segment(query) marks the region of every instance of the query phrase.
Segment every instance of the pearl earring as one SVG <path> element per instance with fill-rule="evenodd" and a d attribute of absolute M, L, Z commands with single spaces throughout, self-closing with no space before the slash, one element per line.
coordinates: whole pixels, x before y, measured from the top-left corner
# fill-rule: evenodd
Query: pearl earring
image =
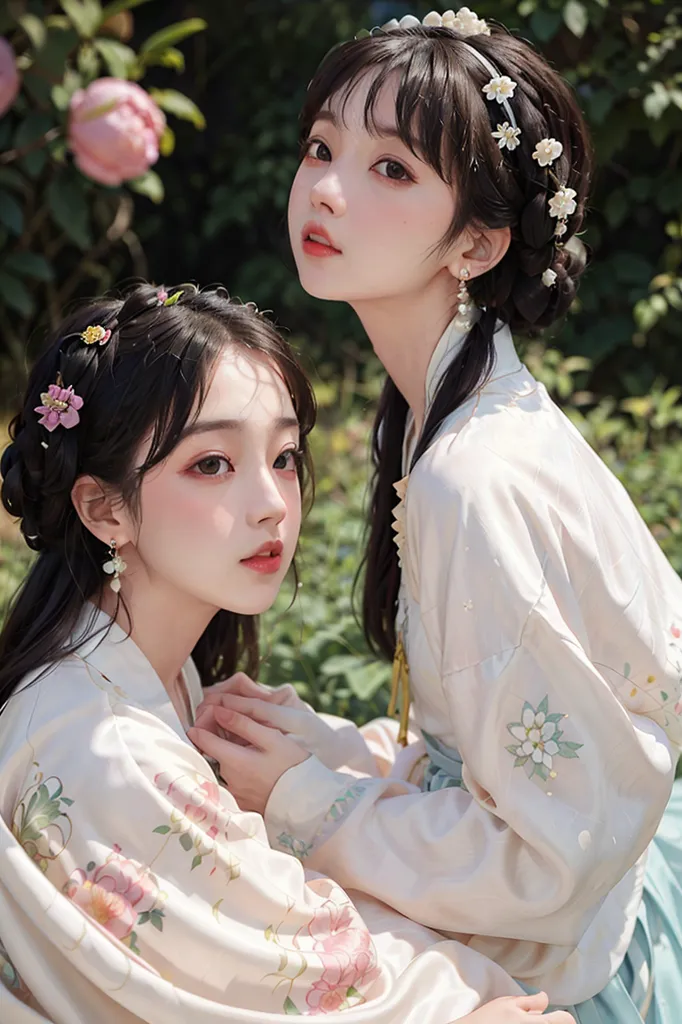
<path fill-rule="evenodd" d="M 120 575 L 127 569 L 127 564 L 117 552 L 116 541 L 111 539 L 109 549 L 109 559 L 103 563 L 103 571 L 107 574 L 113 577 L 109 584 L 111 589 L 117 594 L 121 588 Z"/>
<path fill-rule="evenodd" d="M 468 268 L 463 268 L 460 272 L 459 280 L 460 284 L 458 295 L 458 302 L 457 313 L 454 322 L 455 327 L 461 332 L 466 333 L 473 327 L 475 306 L 468 291 L 467 282 L 470 277 L 470 272 Z"/>

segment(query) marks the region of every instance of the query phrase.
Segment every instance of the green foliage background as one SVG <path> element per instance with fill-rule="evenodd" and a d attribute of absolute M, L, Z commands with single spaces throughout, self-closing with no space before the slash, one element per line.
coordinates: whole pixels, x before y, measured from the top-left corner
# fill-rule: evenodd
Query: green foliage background
<path fill-rule="evenodd" d="M 296 117 L 308 82 L 322 56 L 339 41 L 394 16 L 446 9 L 443 3 L 347 0 L 139 0 L 125 4 L 134 17 L 133 54 L 118 72 L 142 78 L 143 87 L 180 92 L 187 102 L 168 104 L 174 134 L 150 181 L 116 190 L 94 186 L 73 169 L 68 155 L 55 143 L 44 158 L 0 164 L 0 397 L 9 411 L 45 326 L 57 319 L 64 304 L 138 273 L 160 281 L 226 282 L 231 292 L 274 311 L 311 369 L 321 406 L 321 426 L 317 433 L 318 498 L 304 531 L 299 562 L 303 585 L 290 609 L 290 589 L 264 621 L 264 679 L 274 682 L 292 678 L 316 705 L 363 719 L 384 709 L 387 668 L 369 656 L 351 609 L 352 582 L 358 566 L 368 474 L 366 437 L 381 376 L 358 324 L 345 307 L 313 301 L 299 288 L 286 240 L 286 201 L 298 158 Z M 481 0 L 473 6 L 482 17 L 496 18 L 535 43 L 575 86 L 593 132 L 597 170 L 586 236 L 593 260 L 568 321 L 523 351 L 528 362 L 627 487 L 677 570 L 682 571 L 680 488 L 682 477 L 682 364 L 678 356 L 682 333 L 682 5 L 659 0 Z M 0 150 L 28 138 L 27 121 L 47 127 L 60 124 L 52 93 L 26 89 L 17 108 L 0 123 Z M 46 18 L 99 0 L 18 0 L 7 4 L 11 39 L 18 40 L 17 17 Z M 5 601 L 27 566 L 10 528 L 0 542 L 0 603 Z M 157 50 L 158 59 L 139 63 L 145 40 L 166 26 L 199 18 L 209 26 Z M 61 221 L 49 200 L 56 179 L 69 180 Z M 7 275 L 24 285 L 23 303 L 7 284 Z M 77 73 L 90 73 L 79 52 L 70 58 Z M 70 201 L 79 211 L 80 233 L 68 215 Z M 65 69 L 52 63 L 52 89 Z M 124 217 L 124 230 L 111 232 L 117 216 Z"/>

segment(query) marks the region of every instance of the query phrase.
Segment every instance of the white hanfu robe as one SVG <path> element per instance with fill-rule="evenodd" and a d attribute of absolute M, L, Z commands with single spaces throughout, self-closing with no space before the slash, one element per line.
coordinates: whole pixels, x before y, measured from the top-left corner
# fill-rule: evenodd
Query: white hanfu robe
<path fill-rule="evenodd" d="M 411 445 L 408 432 L 396 527 L 403 566 L 399 618 L 409 661 L 413 728 L 460 770 L 461 786 L 439 788 L 395 780 L 339 771 L 314 756 L 282 776 L 270 797 L 264 818 L 273 846 L 305 851 L 304 864 L 333 876 L 340 884 L 373 895 L 409 917 L 484 952 L 529 987 L 544 988 L 557 1006 L 591 999 L 616 973 L 630 944 L 641 899 L 646 853 L 669 799 L 682 732 L 682 585 L 621 485 L 517 357 L 509 330 L 502 326 L 495 335 L 495 364 L 487 383 L 448 418 L 408 476 Z M 427 408 L 462 339 L 450 325 L 436 348 L 427 377 Z M 440 770 L 429 756 L 427 769 Z"/>
<path fill-rule="evenodd" d="M 447 1024 L 496 996 L 521 991 L 503 970 L 476 951 L 439 936 L 365 897 L 355 905 L 339 886 L 269 846 L 261 816 L 242 812 L 188 738 L 159 678 L 135 644 L 116 624 L 103 636 L 110 619 L 98 612 L 92 626 L 84 619 L 79 653 L 56 663 L 33 681 L 28 678 L 0 715 L 0 1024 L 189 1024 L 285 1021 L 293 1015 L 327 1015 L 332 1022 L 350 1017 L 359 1024 Z M 189 662 L 183 674 L 192 710 L 202 698 L 197 672 Z"/>

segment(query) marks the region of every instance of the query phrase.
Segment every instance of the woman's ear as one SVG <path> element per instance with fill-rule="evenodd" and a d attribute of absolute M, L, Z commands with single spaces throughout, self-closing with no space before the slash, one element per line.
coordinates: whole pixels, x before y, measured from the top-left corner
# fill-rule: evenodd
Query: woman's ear
<path fill-rule="evenodd" d="M 480 276 L 500 262 L 508 250 L 511 240 L 511 231 L 509 226 L 503 228 L 493 229 L 484 228 L 480 229 L 468 228 L 461 237 L 461 241 L 449 255 L 448 260 L 448 269 L 454 278 L 460 279 L 463 267 L 469 270 L 469 280 Z"/>
<path fill-rule="evenodd" d="M 133 540 L 132 524 L 128 513 L 119 496 L 114 494 L 99 480 L 94 477 L 85 475 L 78 478 L 74 484 L 71 493 L 72 503 L 83 525 L 96 537 L 108 546 L 113 540 L 118 549 Z"/>

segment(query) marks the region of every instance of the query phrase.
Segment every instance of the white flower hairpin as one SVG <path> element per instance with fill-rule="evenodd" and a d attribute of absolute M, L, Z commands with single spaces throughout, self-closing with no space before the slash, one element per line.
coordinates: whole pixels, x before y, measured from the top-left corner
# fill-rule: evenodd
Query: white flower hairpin
<path fill-rule="evenodd" d="M 426 27 L 444 27 L 455 31 L 462 36 L 490 35 L 491 31 L 487 23 L 467 7 L 462 7 L 456 12 L 452 9 L 445 11 L 442 15 L 435 11 L 429 12 L 421 21 L 413 15 L 406 15 L 400 19 L 394 18 L 382 25 L 380 29 L 384 32 L 416 27 L 422 25 Z"/>
<path fill-rule="evenodd" d="M 542 167 L 549 166 L 563 154 L 563 144 L 552 138 L 546 138 L 538 142 L 534 151 L 532 157 Z"/>
<path fill-rule="evenodd" d="M 490 80 L 482 89 L 489 101 L 496 101 L 501 105 L 504 101 L 512 98 L 517 84 L 509 76 L 503 75 L 497 75 Z"/>
<path fill-rule="evenodd" d="M 498 145 L 500 149 L 508 148 L 511 152 L 520 145 L 520 129 L 509 124 L 506 120 L 504 123 L 497 125 L 497 131 L 492 132 L 492 136 L 498 141 Z"/>

